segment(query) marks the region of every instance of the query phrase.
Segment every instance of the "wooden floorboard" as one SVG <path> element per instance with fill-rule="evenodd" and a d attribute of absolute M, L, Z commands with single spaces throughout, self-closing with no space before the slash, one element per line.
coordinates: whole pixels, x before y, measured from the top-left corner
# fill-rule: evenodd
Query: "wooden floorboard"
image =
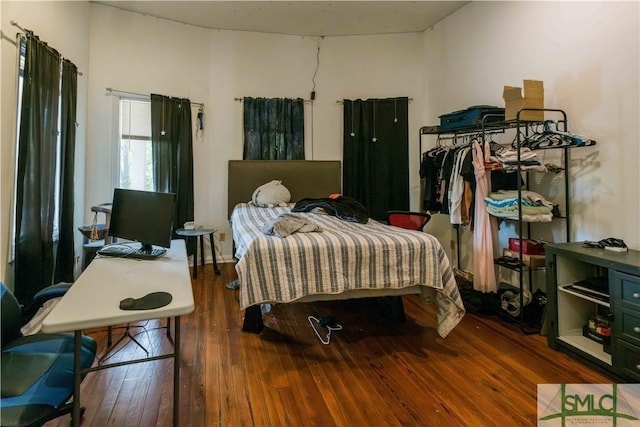
<path fill-rule="evenodd" d="M 466 315 L 458 327 L 444 340 L 437 335 L 435 307 L 424 304 L 415 296 L 404 297 L 407 322 L 387 325 L 370 305 L 360 302 L 331 302 L 278 305 L 263 316 L 266 328 L 260 335 L 241 333 L 242 315 L 237 301 L 238 293 L 223 286 L 236 278 L 233 264 L 221 264 L 222 276 L 214 275 L 211 264 L 199 269 L 198 279 L 192 279 L 196 307 L 193 313 L 182 318 L 182 353 L 180 391 L 180 425 L 189 427 L 212 426 L 336 426 L 359 425 L 412 426 L 536 426 L 537 383 L 612 383 L 612 379 L 563 353 L 549 349 L 543 336 L 522 334 L 519 328 L 493 317 Z M 172 426 L 173 360 L 162 360 L 108 369 L 88 374 L 82 384 L 83 426 Z M 166 338 L 166 318 L 137 324 L 132 333 L 153 355 L 172 350 L 172 342 Z M 316 337 L 308 322 L 308 315 L 317 316 L 332 315 L 344 328 L 332 333 L 330 345 L 324 345 Z M 126 338 L 125 346 L 108 359 L 113 362 L 144 356 L 144 352 Z M 98 340 L 101 356 L 106 348 L 106 329 L 84 331 Z M 69 426 L 69 415 L 48 422 L 47 427 Z M 115 341 L 124 330 L 116 329 L 113 333 Z"/>

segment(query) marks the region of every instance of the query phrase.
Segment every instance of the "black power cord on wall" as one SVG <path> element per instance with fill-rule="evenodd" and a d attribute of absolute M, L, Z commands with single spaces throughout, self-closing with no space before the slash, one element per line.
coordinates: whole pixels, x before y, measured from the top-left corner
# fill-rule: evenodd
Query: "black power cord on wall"
<path fill-rule="evenodd" d="M 320 47 L 321 42 L 324 38 L 324 36 L 320 36 L 316 41 L 317 45 L 316 60 L 316 67 L 312 79 L 312 90 L 310 94 L 311 104 L 311 118 L 310 116 L 311 124 L 311 160 L 315 159 L 314 158 L 314 143 L 313 145 L 314 137 L 314 128 L 313 124 L 314 118 L 313 102 L 316 97 L 316 85 L 315 80 L 319 69 Z"/>

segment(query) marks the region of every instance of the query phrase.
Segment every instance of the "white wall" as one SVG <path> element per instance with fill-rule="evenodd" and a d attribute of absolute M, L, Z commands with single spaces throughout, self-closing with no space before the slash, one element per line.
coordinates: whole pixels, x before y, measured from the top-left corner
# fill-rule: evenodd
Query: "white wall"
<path fill-rule="evenodd" d="M 640 249 L 640 218 L 639 83 L 639 2 L 472 2 L 424 33 L 423 64 L 425 83 L 423 124 L 438 124 L 438 115 L 479 104 L 504 105 L 501 97 L 503 85 L 519 86 L 523 79 L 544 80 L 546 107 L 563 109 L 568 113 L 569 130 L 596 139 L 597 146 L 572 150 L 570 171 L 572 220 L 571 238 L 576 241 L 616 237 L 623 238 L 631 248 Z M 428 226 L 428 231 L 435 233 L 450 248 L 451 230 L 445 215 L 437 215 Z M 469 241 L 470 233 L 463 233 L 463 263 L 471 262 Z M 561 230 L 540 230 L 544 235 L 562 238 Z M 562 194 L 557 184 L 562 182 L 554 178 L 550 194 Z M 435 140 L 426 138 L 424 142 L 432 145 Z M 503 227 L 508 234 L 510 227 Z"/>
<path fill-rule="evenodd" d="M 65 2 L 43 2 L 1 1 L 0 6 L 1 13 L 0 20 L 3 36 L 0 42 L 1 50 L 1 79 L 2 97 L 0 103 L 1 140 L 0 151 L 0 279 L 11 285 L 12 278 L 8 277 L 10 270 L 7 265 L 10 245 L 10 225 L 12 206 L 13 185 L 15 154 L 16 89 L 17 76 L 16 72 L 17 50 L 12 42 L 18 30 L 9 23 L 15 21 L 24 28 L 30 29 L 44 41 L 78 66 L 79 71 L 85 75 L 78 78 L 77 128 L 75 181 L 76 185 L 76 208 L 74 213 L 77 223 L 83 220 L 84 198 L 84 165 L 87 122 L 87 87 L 89 56 L 89 3 L 73 1 Z M 81 237 L 78 232 L 76 247 L 81 247 Z"/>
<path fill-rule="evenodd" d="M 437 123 L 439 114 L 478 104 L 502 105 L 502 85 L 518 85 L 525 77 L 544 80 L 547 106 L 563 108 L 568 112 L 570 130 L 597 139 L 598 146 L 572 151 L 572 204 L 574 215 L 573 240 L 620 236 L 633 248 L 640 249 L 639 216 L 640 212 L 638 104 L 639 83 L 638 2 L 472 2 L 422 34 L 327 38 L 320 41 L 320 66 L 315 80 L 317 96 L 313 106 L 313 135 L 310 117 L 307 123 L 307 156 L 316 160 L 341 159 L 342 99 L 405 96 L 413 99 L 410 105 L 410 157 L 412 208 L 418 208 L 418 128 Z M 91 221 L 90 206 L 110 200 L 112 194 L 114 97 L 106 96 L 106 88 L 143 93 L 160 93 L 205 103 L 205 135 L 194 143 L 196 200 L 196 222 L 216 227 L 230 235 L 226 214 L 227 160 L 242 158 L 242 105 L 233 98 L 247 96 L 280 96 L 309 98 L 316 64 L 317 38 L 209 30 L 127 12 L 88 2 L 2 2 L 0 17 L 3 33 L 12 36 L 16 30 L 8 23 L 12 19 L 33 30 L 78 65 L 84 75 L 79 81 L 76 199 L 78 225 Z M 1 204 L 0 277 L 5 281 L 11 192 L 5 184 L 12 180 L 15 109 L 15 47 L 3 39 L 2 46 Z M 451 229 L 445 217 L 438 214 L 427 227 L 449 249 Z M 231 259 L 230 241 L 221 245 L 225 258 Z"/>
<path fill-rule="evenodd" d="M 422 34 L 329 38 L 322 39 L 247 32 L 210 30 L 127 12 L 92 3 L 90 21 L 90 55 L 89 102 L 90 120 L 88 138 L 85 212 L 89 213 L 90 206 L 110 200 L 113 186 L 112 167 L 114 140 L 112 127 L 114 97 L 107 96 L 105 88 L 142 93 L 156 93 L 189 98 L 193 101 L 205 103 L 205 135 L 194 143 L 195 195 L 195 222 L 215 227 L 230 236 L 227 215 L 227 160 L 242 158 L 242 104 L 233 98 L 249 96 L 310 98 L 316 66 L 317 47 L 320 42 L 320 64 L 315 80 L 316 99 L 313 105 L 307 104 L 306 143 L 307 158 L 318 160 L 340 160 L 342 156 L 342 105 L 335 102 L 341 99 L 406 96 L 412 98 L 410 118 L 411 153 L 416 152 L 411 170 L 417 170 L 417 135 L 421 110 L 420 50 Z M 224 258 L 231 260 L 231 244 L 229 239 L 221 245 Z M 418 178 L 417 171 L 411 181 L 413 192 L 417 195 Z"/>

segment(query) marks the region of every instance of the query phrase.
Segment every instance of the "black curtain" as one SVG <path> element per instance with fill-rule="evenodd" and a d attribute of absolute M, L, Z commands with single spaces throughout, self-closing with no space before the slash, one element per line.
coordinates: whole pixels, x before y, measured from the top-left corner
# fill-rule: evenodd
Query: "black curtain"
<path fill-rule="evenodd" d="M 408 98 L 390 98 L 388 99 L 344 100 L 343 163 L 343 195 L 355 198 L 369 209 L 370 217 L 377 220 L 385 220 L 387 210 L 409 210 L 408 129 Z"/>
<path fill-rule="evenodd" d="M 243 160 L 304 160 L 304 103 L 303 99 L 273 98 L 256 98 L 244 97 L 243 102 L 244 142 Z"/>
<path fill-rule="evenodd" d="M 153 173 L 155 191 L 176 193 L 176 210 L 174 218 L 174 230 L 180 228 L 186 222 L 194 220 L 194 188 L 193 165 L 192 127 L 191 104 L 190 99 L 181 99 L 151 94 L 151 119 L 152 141 Z"/>
<path fill-rule="evenodd" d="M 16 202 L 15 267 L 15 293 L 20 302 L 24 304 L 30 301 L 35 293 L 46 286 L 52 284 L 54 268 L 54 242 L 55 190 L 57 159 L 57 128 L 60 87 L 60 54 L 32 34 L 26 34 L 26 43 L 18 141 Z"/>
<path fill-rule="evenodd" d="M 68 60 L 63 60 L 62 65 L 61 100 L 60 167 L 60 190 L 59 237 L 56 254 L 56 260 L 55 283 L 62 282 L 72 282 L 74 278 L 74 192 L 74 186 L 76 122 L 77 88 L 77 79 L 78 71 L 76 66 Z"/>

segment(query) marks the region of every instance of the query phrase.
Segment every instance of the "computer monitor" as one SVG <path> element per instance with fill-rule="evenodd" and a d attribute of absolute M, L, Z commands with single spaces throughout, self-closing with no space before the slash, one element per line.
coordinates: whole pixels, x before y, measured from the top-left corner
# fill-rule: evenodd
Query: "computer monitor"
<path fill-rule="evenodd" d="M 123 189 L 117 188 L 114 191 L 109 230 L 111 236 L 139 242 L 144 252 L 151 253 L 153 245 L 170 248 L 173 228 L 174 206 L 176 197 L 174 193 L 166 193 Z"/>

